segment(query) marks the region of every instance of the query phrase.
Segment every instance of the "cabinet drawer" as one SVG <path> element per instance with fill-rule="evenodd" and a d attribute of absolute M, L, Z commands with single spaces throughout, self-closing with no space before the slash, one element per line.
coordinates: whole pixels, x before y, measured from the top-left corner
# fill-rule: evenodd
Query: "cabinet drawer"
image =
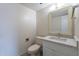
<path fill-rule="evenodd" d="M 64 55 L 70 56 L 71 54 L 71 56 L 75 55 L 73 56 L 77 55 L 77 51 L 76 48 L 64 45 L 52 42 L 48 41 L 43 41 L 43 48 L 44 46 L 52 50 L 54 50 L 58 52 L 63 54 Z"/>

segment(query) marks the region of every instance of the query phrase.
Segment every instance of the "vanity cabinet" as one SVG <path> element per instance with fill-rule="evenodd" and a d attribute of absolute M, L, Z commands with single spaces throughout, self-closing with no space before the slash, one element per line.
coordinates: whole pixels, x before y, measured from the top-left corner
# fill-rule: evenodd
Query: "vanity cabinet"
<path fill-rule="evenodd" d="M 43 55 L 46 56 L 77 56 L 77 48 L 72 46 L 69 46 L 57 43 L 49 41 L 43 40 Z"/>
<path fill-rule="evenodd" d="M 78 57 L 79 55 L 79 41 L 77 41 L 78 49 Z"/>

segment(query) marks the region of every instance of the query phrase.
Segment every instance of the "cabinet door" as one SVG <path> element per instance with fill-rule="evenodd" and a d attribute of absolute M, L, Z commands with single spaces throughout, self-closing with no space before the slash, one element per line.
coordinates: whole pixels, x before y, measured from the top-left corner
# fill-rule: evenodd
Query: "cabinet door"
<path fill-rule="evenodd" d="M 43 41 L 43 47 L 46 47 L 54 51 L 55 51 L 56 56 L 57 55 L 68 56 L 73 56 L 77 55 L 77 51 L 76 53 L 77 49 L 77 48 L 64 45 L 60 44 L 47 41 Z"/>
<path fill-rule="evenodd" d="M 55 52 L 45 47 L 43 47 L 43 56 L 56 56 Z"/>
<path fill-rule="evenodd" d="M 62 56 L 63 54 L 57 51 L 49 49 L 50 48 L 44 47 L 43 48 L 43 55 L 46 56 Z"/>
<path fill-rule="evenodd" d="M 78 52 L 77 53 L 79 57 L 79 42 L 77 43 L 78 45 Z"/>

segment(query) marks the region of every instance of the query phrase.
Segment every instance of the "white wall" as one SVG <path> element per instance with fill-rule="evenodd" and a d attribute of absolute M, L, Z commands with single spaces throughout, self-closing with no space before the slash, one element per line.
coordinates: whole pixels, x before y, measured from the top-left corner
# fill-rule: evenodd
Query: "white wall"
<path fill-rule="evenodd" d="M 0 4 L 0 55 L 16 55 L 16 5 L 12 4 Z"/>
<path fill-rule="evenodd" d="M 21 40 L 19 41 L 19 51 L 21 51 L 19 52 L 20 56 L 22 53 L 25 53 L 28 46 L 32 43 L 33 43 L 35 37 L 35 34 L 36 34 L 36 12 L 30 9 L 23 6 L 22 5 L 18 6 L 18 15 L 20 16 L 18 18 L 19 21 L 18 22 L 19 22 L 19 27 L 18 30 L 19 30 L 19 34 L 18 35 L 19 35 L 19 40 Z M 27 38 L 31 39 L 28 42 L 25 42 L 25 40 Z M 21 53 L 21 54 L 20 53 Z"/>
<path fill-rule="evenodd" d="M 75 39 L 77 39 L 78 41 L 77 45 L 78 43 L 78 55 L 79 57 L 79 7 L 77 7 L 76 9 L 75 7 L 75 12 L 74 17 L 76 17 L 75 21 L 74 19 L 75 23 L 75 30 L 74 28 L 75 32 Z"/>
<path fill-rule="evenodd" d="M 49 12 L 53 11 L 56 7 L 54 5 L 51 5 L 47 6 L 47 7 L 42 9 L 38 11 L 37 12 L 37 35 L 44 35 L 42 36 L 48 35 L 48 16 Z"/>
<path fill-rule="evenodd" d="M 75 35 L 78 39 L 79 37 L 79 7 L 77 7 L 76 9 L 75 7 L 75 12 L 74 17 L 76 17 L 75 21 L 74 19 L 75 23 Z"/>
<path fill-rule="evenodd" d="M 0 4 L 0 55 L 6 55 L 4 56 L 9 55 L 20 55 L 26 52 L 27 47 L 35 40 L 33 40 L 35 36 L 36 31 L 35 33 L 36 29 L 36 12 L 19 4 Z M 25 40 L 27 37 L 31 39 L 27 42 L 25 42 Z"/>

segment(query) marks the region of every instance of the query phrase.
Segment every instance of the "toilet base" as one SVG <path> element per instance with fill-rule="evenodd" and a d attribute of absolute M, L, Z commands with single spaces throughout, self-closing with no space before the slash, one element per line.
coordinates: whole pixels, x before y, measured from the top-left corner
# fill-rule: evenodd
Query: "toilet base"
<path fill-rule="evenodd" d="M 40 49 L 36 52 L 38 53 L 27 53 L 31 55 L 29 56 L 40 56 L 40 51 L 41 53 Z"/>

